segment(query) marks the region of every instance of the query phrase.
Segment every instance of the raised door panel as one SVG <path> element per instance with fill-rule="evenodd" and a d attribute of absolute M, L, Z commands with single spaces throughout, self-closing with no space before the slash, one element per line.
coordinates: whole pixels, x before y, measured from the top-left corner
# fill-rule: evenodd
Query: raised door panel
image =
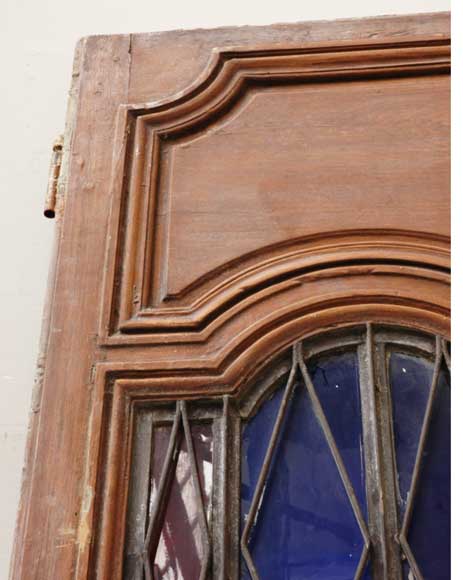
<path fill-rule="evenodd" d="M 292 48 L 218 51 L 203 75 L 190 89 L 152 106 L 132 104 L 121 111 L 120 151 L 125 150 L 125 163 L 114 176 L 116 196 L 113 211 L 110 260 L 104 328 L 114 333 L 154 335 L 180 329 L 202 331 L 232 303 L 243 302 L 244 292 L 282 276 L 357 260 L 421 261 L 442 267 L 449 228 L 449 166 L 449 47 L 447 39 L 427 41 L 415 40 L 386 42 L 328 43 Z"/>

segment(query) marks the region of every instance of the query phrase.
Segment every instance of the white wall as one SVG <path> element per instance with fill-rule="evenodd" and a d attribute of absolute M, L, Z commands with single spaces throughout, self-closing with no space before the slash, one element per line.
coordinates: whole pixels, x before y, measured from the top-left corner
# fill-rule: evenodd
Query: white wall
<path fill-rule="evenodd" d="M 0 0 L 0 53 L 2 57 L 1 124 L 0 144 L 1 148 L 0 181 L 2 192 L 0 217 L 1 277 L 0 321 L 1 325 L 0 354 L 0 557 L 0 580 L 7 578 L 20 484 L 29 408 L 54 224 L 41 216 L 52 141 L 63 129 L 74 46 L 78 38 L 89 34 L 156 31 L 180 28 L 211 27 L 226 25 L 253 24 L 450 10 L 449 0 L 286 0 L 277 2 L 242 0 L 223 2 L 208 0 L 161 2 L 141 0 Z"/>

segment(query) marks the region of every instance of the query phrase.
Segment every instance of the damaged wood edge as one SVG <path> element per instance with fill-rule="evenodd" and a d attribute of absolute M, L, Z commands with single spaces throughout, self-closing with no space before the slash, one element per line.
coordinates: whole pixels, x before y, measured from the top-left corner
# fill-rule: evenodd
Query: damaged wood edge
<path fill-rule="evenodd" d="M 29 514 L 33 475 L 37 458 L 37 446 L 40 429 L 42 389 L 44 381 L 55 291 L 62 231 L 62 214 L 64 203 L 64 193 L 66 189 L 68 178 L 69 155 L 77 117 L 77 107 L 81 85 L 81 77 L 83 66 L 86 38 L 77 42 L 73 64 L 71 85 L 68 99 L 64 134 L 61 138 L 60 167 L 55 184 L 56 188 L 53 212 L 53 217 L 58 216 L 52 247 L 42 319 L 42 326 L 40 335 L 34 382 L 32 389 L 30 409 L 18 507 L 11 559 L 9 576 L 10 580 L 22 576 L 22 571 L 24 553 L 23 546 L 28 527 Z M 47 202 L 44 213 L 47 209 Z"/>
<path fill-rule="evenodd" d="M 113 380 L 106 381 L 101 379 L 101 368 L 96 361 L 92 364 L 89 374 L 88 390 L 89 394 L 88 407 L 88 420 L 86 428 L 86 440 L 83 448 L 85 456 L 83 467 L 83 474 L 80 504 L 76 524 L 74 553 L 75 557 L 72 579 L 88 578 L 88 570 L 93 567 L 93 563 L 98 561 L 100 550 L 106 550 L 105 546 L 95 546 L 93 540 L 94 534 L 99 535 L 99 530 L 106 525 L 106 520 L 102 522 L 95 521 L 95 513 L 99 513 L 99 503 L 102 499 L 100 491 L 106 486 L 107 480 L 106 476 L 101 480 L 97 478 L 97 470 L 102 469 L 108 472 L 109 484 L 111 484 L 111 472 L 109 459 L 101 457 L 102 449 L 110 443 L 105 439 L 111 440 L 121 435 L 110 429 L 106 434 L 102 433 L 101 425 L 111 425 L 113 414 L 132 411 L 121 403 L 124 408 L 114 407 L 113 400 L 119 401 L 114 392 L 116 388 Z M 128 58 L 128 73 L 130 79 L 131 53 L 131 34 L 126 35 L 117 35 L 128 45 L 124 48 Z M 128 441 L 128 454 L 131 454 L 131 439 L 132 425 L 122 439 L 123 442 Z M 97 348 L 97 335 L 94 334 L 95 343 L 93 347 Z M 95 37 L 91 36 L 85 39 L 93 42 Z M 113 57 L 114 62 L 119 62 L 119 58 Z M 111 401 L 108 406 L 108 397 Z M 108 527 L 112 529 L 111 522 Z M 113 563 L 116 568 L 118 563 Z"/>

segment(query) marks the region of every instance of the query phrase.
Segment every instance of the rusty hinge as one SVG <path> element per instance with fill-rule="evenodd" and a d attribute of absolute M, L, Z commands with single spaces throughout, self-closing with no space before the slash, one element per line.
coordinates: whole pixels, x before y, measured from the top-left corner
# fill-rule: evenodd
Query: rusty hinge
<path fill-rule="evenodd" d="M 55 218 L 55 210 L 57 197 L 58 183 L 60 174 L 63 149 L 63 135 L 60 135 L 55 141 L 53 145 L 49 174 L 47 190 L 44 209 L 44 216 L 48 218 Z"/>

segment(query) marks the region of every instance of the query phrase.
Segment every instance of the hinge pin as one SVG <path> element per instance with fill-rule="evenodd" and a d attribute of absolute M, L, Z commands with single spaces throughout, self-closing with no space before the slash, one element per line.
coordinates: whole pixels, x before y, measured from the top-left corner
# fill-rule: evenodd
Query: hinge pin
<path fill-rule="evenodd" d="M 53 145 L 49 174 L 47 190 L 44 209 L 44 216 L 51 219 L 55 217 L 55 211 L 57 194 L 58 184 L 61 166 L 63 147 L 63 135 L 60 135 L 55 141 Z"/>

